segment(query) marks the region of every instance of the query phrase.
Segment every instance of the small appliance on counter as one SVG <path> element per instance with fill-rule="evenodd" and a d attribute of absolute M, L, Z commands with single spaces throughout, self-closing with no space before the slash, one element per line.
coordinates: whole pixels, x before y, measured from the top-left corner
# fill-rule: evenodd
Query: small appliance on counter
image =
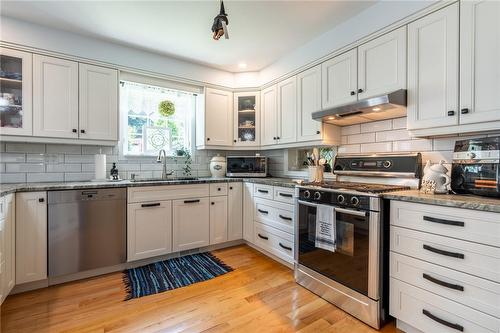
<path fill-rule="evenodd" d="M 267 157 L 259 156 L 227 156 L 227 171 L 226 175 L 229 177 L 267 177 Z"/>
<path fill-rule="evenodd" d="M 213 178 L 224 178 L 226 174 L 226 164 L 227 166 L 226 158 L 217 154 L 217 156 L 215 156 L 211 159 L 210 164 L 210 171 Z"/>
<path fill-rule="evenodd" d="M 454 192 L 460 194 L 472 194 L 484 196 L 500 197 L 500 136 L 489 137 L 456 141 L 453 156 L 451 179 L 451 187 Z"/>

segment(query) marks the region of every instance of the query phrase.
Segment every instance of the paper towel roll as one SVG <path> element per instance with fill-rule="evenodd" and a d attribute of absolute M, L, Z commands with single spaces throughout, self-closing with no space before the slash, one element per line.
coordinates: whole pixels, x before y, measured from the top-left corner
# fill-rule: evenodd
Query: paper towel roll
<path fill-rule="evenodd" d="M 93 157 L 95 157 L 95 179 L 98 180 L 105 180 L 106 178 L 106 155 L 104 154 L 97 154 Z"/>

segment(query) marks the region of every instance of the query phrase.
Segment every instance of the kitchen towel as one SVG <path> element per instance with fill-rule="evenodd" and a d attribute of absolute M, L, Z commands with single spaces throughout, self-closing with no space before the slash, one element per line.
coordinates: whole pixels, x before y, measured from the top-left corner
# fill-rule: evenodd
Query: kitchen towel
<path fill-rule="evenodd" d="M 316 218 L 315 247 L 330 251 L 335 253 L 336 247 L 336 239 L 335 216 L 334 206 L 322 205 L 318 205 L 317 209 Z"/>
<path fill-rule="evenodd" d="M 106 180 L 106 155 L 104 154 L 96 154 L 94 155 L 95 167 L 95 180 Z"/>

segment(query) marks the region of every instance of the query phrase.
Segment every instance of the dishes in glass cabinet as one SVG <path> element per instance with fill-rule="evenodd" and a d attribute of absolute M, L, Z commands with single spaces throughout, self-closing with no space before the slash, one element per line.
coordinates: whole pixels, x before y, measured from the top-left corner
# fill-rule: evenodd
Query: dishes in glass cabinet
<path fill-rule="evenodd" d="M 9 79 L 22 80 L 22 74 L 20 73 L 12 72 L 8 72 L 0 70 L 0 77 L 3 78 Z"/>
<path fill-rule="evenodd" d="M 251 130 L 242 130 L 240 136 L 241 141 L 254 141 L 255 137 L 255 135 L 253 131 Z"/>

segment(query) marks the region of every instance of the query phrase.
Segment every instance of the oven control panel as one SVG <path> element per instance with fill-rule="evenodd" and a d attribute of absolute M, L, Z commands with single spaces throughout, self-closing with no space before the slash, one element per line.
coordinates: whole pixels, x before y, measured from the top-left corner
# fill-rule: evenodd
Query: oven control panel
<path fill-rule="evenodd" d="M 299 200 L 300 200 L 322 204 L 326 204 L 340 206 L 350 207 L 368 210 L 370 205 L 370 197 L 368 196 L 354 194 L 337 191 L 325 191 L 313 189 L 308 189 L 301 188 L 299 191 Z"/>

